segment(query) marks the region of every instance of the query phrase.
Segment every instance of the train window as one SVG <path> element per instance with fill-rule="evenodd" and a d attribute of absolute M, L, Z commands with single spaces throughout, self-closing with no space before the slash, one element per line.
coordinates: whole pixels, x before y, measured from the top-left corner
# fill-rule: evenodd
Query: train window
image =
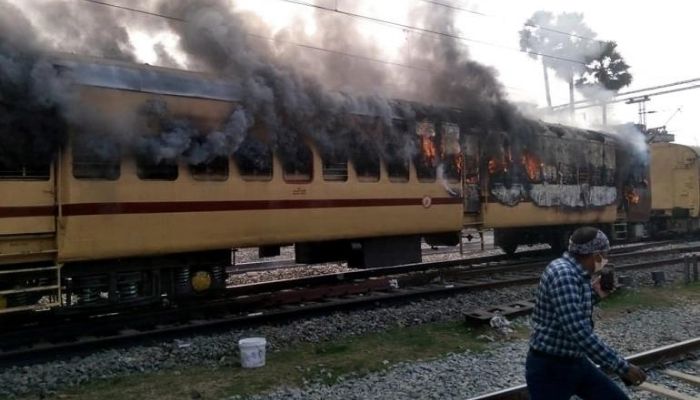
<path fill-rule="evenodd" d="M 72 162 L 73 176 L 77 179 L 110 180 L 116 180 L 120 177 L 121 155 L 121 151 L 118 143 L 113 138 L 102 135 L 84 135 L 76 135 L 73 140 L 72 153 Z"/>
<path fill-rule="evenodd" d="M 456 183 L 460 182 L 462 174 L 463 160 L 460 143 L 460 134 L 459 125 L 446 123 L 442 125 L 442 133 L 441 150 L 443 165 L 445 179 L 449 182 Z"/>
<path fill-rule="evenodd" d="M 434 182 L 436 178 L 437 157 L 437 153 L 435 145 L 435 129 L 433 124 L 428 122 L 422 122 L 417 124 L 416 131 L 418 138 L 418 151 L 414 158 L 414 162 L 418 179 L 421 182 Z"/>
<path fill-rule="evenodd" d="M 410 158 L 406 154 L 405 148 L 406 138 L 406 127 L 404 122 L 395 120 L 392 124 L 392 129 L 388 130 L 384 132 L 384 160 L 388 177 L 390 182 L 401 183 L 408 182 L 410 177 Z"/>
<path fill-rule="evenodd" d="M 313 154 L 309 146 L 300 142 L 284 148 L 280 152 L 280 156 L 282 163 L 284 180 L 290 183 L 304 183 L 312 181 L 313 173 Z"/>
<path fill-rule="evenodd" d="M 241 144 L 234 153 L 233 157 L 240 174 L 244 180 L 252 181 L 261 180 L 266 181 L 272 179 L 273 169 L 273 157 L 271 149 L 267 144 L 252 136 L 248 136 Z"/>
<path fill-rule="evenodd" d="M 322 167 L 323 177 L 324 181 L 332 181 L 345 182 L 348 178 L 348 160 L 346 156 L 337 152 L 328 152 L 330 153 L 323 157 Z"/>
<path fill-rule="evenodd" d="M 150 155 L 141 155 L 136 157 L 137 167 L 137 174 L 140 179 L 147 180 L 162 180 L 173 181 L 177 179 L 178 175 L 178 165 L 175 159 L 168 159 L 156 160 Z"/>
<path fill-rule="evenodd" d="M 26 162 L 9 159 L 0 154 L 0 180 L 48 180 L 50 177 L 50 163 L 38 161 L 32 162 Z"/>
<path fill-rule="evenodd" d="M 357 175 L 358 181 L 363 182 L 375 182 L 379 181 L 381 168 L 380 166 L 381 162 L 378 154 L 371 144 L 367 143 L 358 143 L 354 148 L 352 155 L 352 162 Z"/>
<path fill-rule="evenodd" d="M 229 162 L 227 157 L 223 156 L 220 156 L 206 162 L 195 164 L 190 164 L 189 168 L 192 175 L 195 180 L 210 181 L 227 181 L 229 174 Z"/>
<path fill-rule="evenodd" d="M 387 171 L 390 182 L 400 183 L 404 183 L 409 181 L 409 167 L 410 165 L 408 160 L 400 157 L 401 156 L 397 156 L 386 160 L 385 164 L 386 164 Z"/>

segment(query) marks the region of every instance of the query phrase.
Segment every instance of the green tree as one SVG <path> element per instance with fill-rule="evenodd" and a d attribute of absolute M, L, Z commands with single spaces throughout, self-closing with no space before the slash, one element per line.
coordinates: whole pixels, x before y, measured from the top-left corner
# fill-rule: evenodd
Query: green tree
<path fill-rule="evenodd" d="M 599 54 L 588 57 L 583 75 L 576 82 L 576 86 L 584 90 L 591 87 L 601 87 L 612 92 L 616 93 L 621 89 L 631 84 L 633 77 L 629 71 L 630 67 L 625 61 L 617 49 L 617 43 L 613 41 L 605 42 L 603 49 Z"/>

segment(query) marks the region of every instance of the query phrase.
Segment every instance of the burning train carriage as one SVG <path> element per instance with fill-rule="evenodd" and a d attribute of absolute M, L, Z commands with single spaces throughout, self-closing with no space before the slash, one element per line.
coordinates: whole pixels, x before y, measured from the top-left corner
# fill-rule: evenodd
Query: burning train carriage
<path fill-rule="evenodd" d="M 0 175 L 0 305 L 6 311 L 32 309 L 42 297 L 57 303 L 83 306 L 107 303 L 160 301 L 163 294 L 178 296 L 223 286 L 231 248 L 254 246 L 273 251 L 279 245 L 294 243 L 300 263 L 344 259 L 360 267 L 420 261 L 420 237 L 439 243 L 454 243 L 462 226 L 461 163 L 458 126 L 441 121 L 395 119 L 391 128 L 381 128 L 371 116 L 348 116 L 355 145 L 344 149 L 317 142 L 312 134 L 294 136 L 282 147 L 272 145 L 263 127 L 251 126 L 233 154 L 200 157 L 197 152 L 237 111 L 236 85 L 186 72 L 93 60 L 59 62 L 59 66 L 73 73 L 84 112 L 103 121 L 122 121 L 136 118 L 145 131 L 119 133 L 131 136 L 127 147 L 123 137 L 106 131 L 101 124 L 72 125 L 70 139 L 39 170 L 21 160 Z M 210 133 L 188 138 L 202 143 L 178 154 L 181 137 L 160 133 L 192 129 Z M 445 169 L 439 159 L 449 160 Z"/>
<path fill-rule="evenodd" d="M 484 164 L 482 178 L 483 226 L 494 228 L 495 243 L 511 255 L 520 244 L 547 243 L 556 250 L 564 249 L 572 229 L 584 224 L 599 226 L 611 234 L 614 223 L 619 219 L 618 210 L 621 190 L 618 163 L 619 144 L 610 136 L 601 133 L 548 124 L 533 122 L 534 134 L 520 136 L 520 141 L 514 143 L 512 134 L 496 132 L 487 136 L 482 149 Z"/>

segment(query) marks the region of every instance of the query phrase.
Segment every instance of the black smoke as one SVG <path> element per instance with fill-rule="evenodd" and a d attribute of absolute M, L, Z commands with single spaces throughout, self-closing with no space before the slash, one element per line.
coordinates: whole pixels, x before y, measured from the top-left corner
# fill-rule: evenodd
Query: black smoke
<path fill-rule="evenodd" d="M 33 26 L 20 10 L 8 3 L 0 2 L 0 144 L 0 173 L 4 176 L 46 176 L 57 147 L 65 140 L 66 126 L 60 105 L 61 96 L 65 96 L 57 71 L 42 57 L 42 45 L 36 41 Z"/>
<path fill-rule="evenodd" d="M 29 19 L 21 11 L 0 0 L 4 11 L 0 53 L 2 88 L 0 95 L 3 119 L 4 131 L 30 131 L 14 148 L 27 148 L 46 158 L 64 138 L 66 121 L 122 137 L 124 149 L 157 161 L 182 159 L 198 165 L 267 142 L 291 169 L 308 161 L 305 140 L 309 138 L 322 154 L 373 164 L 377 156 L 396 163 L 412 158 L 419 151 L 415 132 L 416 124 L 424 120 L 455 122 L 470 133 L 486 137 L 509 132 L 509 145 L 515 153 L 535 138 L 538 127 L 521 116 L 508 101 L 493 69 L 473 61 L 463 42 L 447 37 L 413 33 L 401 54 L 411 54 L 399 62 L 421 66 L 421 70 L 397 70 L 384 65 L 333 54 L 320 55 L 290 44 L 300 42 L 380 58 L 380 50 L 371 40 L 363 39 L 354 20 L 320 11 L 315 15 L 318 31 L 310 35 L 297 26 L 274 34 L 258 16 L 233 10 L 229 0 L 152 0 L 143 6 L 172 19 L 133 15 L 128 11 L 77 2 L 38 2 L 22 8 L 42 29 L 33 29 Z M 140 29 L 152 34 L 165 31 L 175 34 L 187 68 L 207 71 L 239 83 L 240 92 L 235 94 L 241 101 L 219 129 L 204 128 L 181 116 L 173 115 L 163 101 L 151 101 L 119 123 L 95 117 L 87 104 L 55 96 L 52 86 L 64 86 L 70 81 L 58 74 L 41 54 L 48 50 L 59 50 L 129 61 L 136 60 L 129 30 Z M 459 34 L 451 10 L 416 4 L 409 15 L 409 24 L 452 34 Z M 160 42 L 154 49 L 162 66 L 180 66 Z M 263 132 L 258 142 L 252 141 L 253 132 Z M 28 42 L 26 38 L 42 38 L 42 44 Z M 140 116 L 151 122 L 142 124 Z M 32 120 L 26 115 L 41 115 Z"/>

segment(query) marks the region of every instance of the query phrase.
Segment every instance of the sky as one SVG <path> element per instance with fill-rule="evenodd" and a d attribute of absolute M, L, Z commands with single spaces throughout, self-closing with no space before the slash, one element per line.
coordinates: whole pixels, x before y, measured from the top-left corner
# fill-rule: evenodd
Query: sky
<path fill-rule="evenodd" d="M 622 55 L 630 66 L 634 79 L 632 84 L 622 91 L 632 90 L 700 77 L 700 52 L 695 50 L 691 38 L 700 37 L 700 26 L 697 21 L 697 3 L 675 0 L 668 0 L 664 2 L 592 0 L 581 1 L 527 0 L 491 0 L 487 1 L 455 2 L 497 17 L 492 18 L 465 16 L 460 19 L 460 28 L 478 37 L 505 44 L 517 45 L 517 32 L 521 27 L 521 23 L 538 10 L 546 10 L 554 13 L 567 12 L 583 12 L 587 24 L 604 40 L 615 40 Z M 537 103 L 541 107 L 546 105 L 546 101 L 541 64 L 525 54 L 491 48 L 480 45 L 471 45 L 473 58 L 496 68 L 512 99 Z M 676 136 L 676 142 L 700 146 L 700 130 L 698 126 L 700 111 L 700 89 L 682 92 L 654 97 L 647 104 L 647 110 L 656 112 L 647 116 L 647 126 L 654 127 L 664 125 L 668 120 L 667 129 Z M 622 103 L 613 106 L 609 113 L 609 119 L 620 122 L 635 122 L 639 120 L 637 106 Z M 554 77 L 552 91 L 554 105 L 568 103 L 568 84 Z M 601 110 L 592 108 L 578 112 L 577 118 L 587 120 L 600 118 Z M 486 24 L 480 20 L 494 20 Z M 577 99 L 583 98 L 577 93 Z"/>

